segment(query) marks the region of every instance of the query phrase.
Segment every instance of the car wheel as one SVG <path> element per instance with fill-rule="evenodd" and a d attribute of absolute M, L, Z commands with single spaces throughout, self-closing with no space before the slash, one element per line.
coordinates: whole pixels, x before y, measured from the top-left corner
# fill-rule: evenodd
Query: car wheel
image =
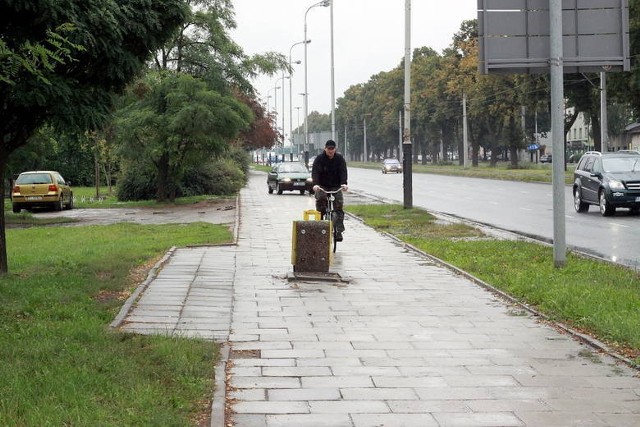
<path fill-rule="evenodd" d="M 54 210 L 57 211 L 61 211 L 63 208 L 63 199 L 62 197 L 56 202 L 54 202 Z"/>
<path fill-rule="evenodd" d="M 581 194 L 581 188 L 576 186 L 574 190 L 574 207 L 576 212 L 580 213 L 587 212 L 589 208 L 589 204 L 582 201 Z"/>
<path fill-rule="evenodd" d="M 300 194 L 303 195 L 305 194 L 305 190 L 299 190 Z"/>
<path fill-rule="evenodd" d="M 71 193 L 67 206 L 66 204 L 66 209 L 68 210 L 72 210 L 74 206 L 74 199 L 72 194 Z"/>
<path fill-rule="evenodd" d="M 270 186 L 268 186 L 268 192 L 269 194 L 273 194 L 274 191 L 272 187 Z"/>
<path fill-rule="evenodd" d="M 13 213 L 20 213 L 21 209 L 21 206 L 18 204 L 15 203 L 12 205 L 12 209 Z"/>
<path fill-rule="evenodd" d="M 599 202 L 600 212 L 602 216 L 610 216 L 614 215 L 616 208 L 609 203 L 606 199 L 606 196 L 604 190 L 601 190 L 599 196 Z"/>
<path fill-rule="evenodd" d="M 283 194 L 283 190 L 280 188 L 279 184 L 276 184 L 276 191 L 278 195 L 282 195 Z"/>

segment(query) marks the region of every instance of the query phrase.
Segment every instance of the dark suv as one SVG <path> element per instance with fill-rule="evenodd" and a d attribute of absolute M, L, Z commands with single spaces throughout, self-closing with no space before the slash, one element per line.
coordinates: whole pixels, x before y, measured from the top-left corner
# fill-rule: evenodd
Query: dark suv
<path fill-rule="evenodd" d="M 587 212 L 590 204 L 598 205 L 602 216 L 612 216 L 618 207 L 629 208 L 632 213 L 638 213 L 640 209 L 640 152 L 634 151 L 624 151 L 605 153 L 591 151 L 584 154 L 579 161 L 574 174 L 573 194 L 574 198 L 574 207 L 577 212 Z"/>

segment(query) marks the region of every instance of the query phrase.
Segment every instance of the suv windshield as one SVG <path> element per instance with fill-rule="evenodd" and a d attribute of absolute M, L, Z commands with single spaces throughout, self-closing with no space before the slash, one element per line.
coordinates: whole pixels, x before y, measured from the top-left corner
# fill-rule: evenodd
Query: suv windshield
<path fill-rule="evenodd" d="M 603 158 L 602 161 L 603 168 L 605 172 L 613 173 L 628 172 L 632 172 L 637 170 L 638 165 L 640 158 L 636 157 L 617 157 L 613 158 Z"/>

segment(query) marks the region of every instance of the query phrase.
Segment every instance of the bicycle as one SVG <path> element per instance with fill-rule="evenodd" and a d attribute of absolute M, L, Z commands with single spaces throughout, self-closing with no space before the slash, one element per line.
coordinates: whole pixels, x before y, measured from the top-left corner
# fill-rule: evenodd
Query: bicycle
<path fill-rule="evenodd" d="M 326 210 L 322 215 L 321 219 L 331 221 L 332 234 L 333 246 L 333 253 L 337 252 L 336 251 L 337 245 L 338 240 L 337 239 L 338 232 L 335 226 L 335 222 L 337 218 L 337 212 L 334 211 L 335 194 L 336 194 L 344 190 L 341 187 L 337 190 L 331 191 L 326 190 L 319 186 L 319 190 L 327 194 L 327 206 Z"/>

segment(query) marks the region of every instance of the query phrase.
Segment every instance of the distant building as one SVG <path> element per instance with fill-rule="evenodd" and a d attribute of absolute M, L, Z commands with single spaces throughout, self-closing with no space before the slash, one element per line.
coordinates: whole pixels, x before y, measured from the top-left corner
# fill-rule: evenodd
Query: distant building
<path fill-rule="evenodd" d="M 593 139 L 591 125 L 586 122 L 584 113 L 580 112 L 571 128 L 567 134 L 567 138 L 566 139 L 569 153 L 581 153 L 595 149 L 594 148 L 595 144 Z M 566 113 L 573 114 L 574 109 L 573 107 L 566 110 Z"/>
<path fill-rule="evenodd" d="M 622 136 L 616 139 L 617 149 L 640 150 L 640 123 L 636 123 L 628 124 L 625 128 Z"/>

